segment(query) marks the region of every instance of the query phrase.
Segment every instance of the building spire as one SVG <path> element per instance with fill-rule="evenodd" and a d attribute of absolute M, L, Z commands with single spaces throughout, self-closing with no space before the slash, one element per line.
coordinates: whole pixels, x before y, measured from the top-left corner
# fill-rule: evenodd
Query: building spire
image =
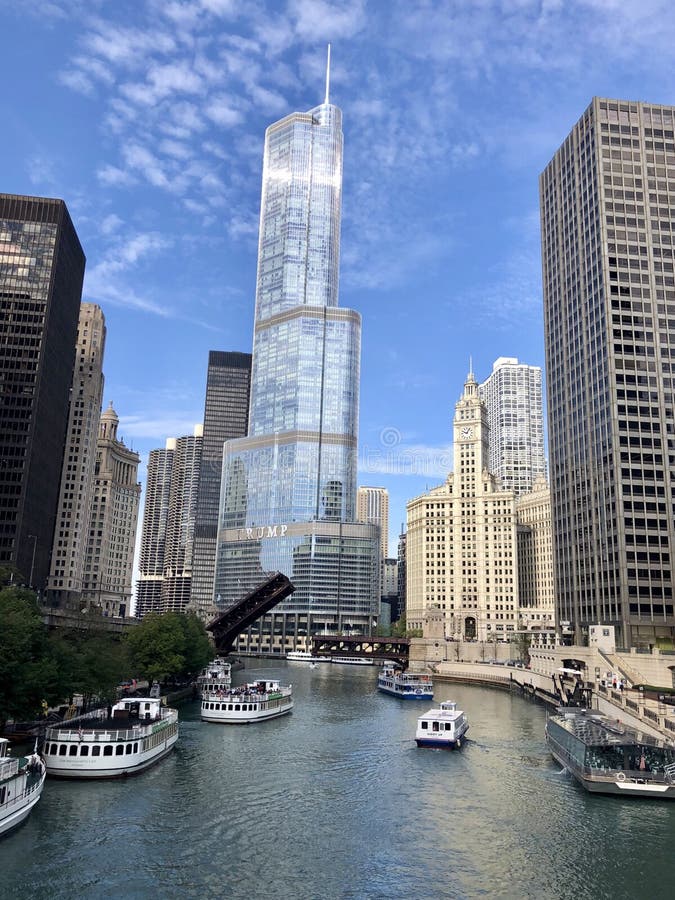
<path fill-rule="evenodd" d="M 327 54 L 326 77 L 326 85 L 324 105 L 329 105 L 330 75 L 331 46 L 330 42 L 327 46 Z"/>

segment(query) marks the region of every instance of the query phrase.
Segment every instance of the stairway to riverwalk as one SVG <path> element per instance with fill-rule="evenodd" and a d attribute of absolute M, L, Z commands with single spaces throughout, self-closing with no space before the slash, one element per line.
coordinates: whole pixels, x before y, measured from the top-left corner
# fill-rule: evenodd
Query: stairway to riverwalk
<path fill-rule="evenodd" d="M 611 669 L 620 673 L 626 680 L 630 686 L 637 684 L 643 684 L 648 681 L 640 672 L 616 654 L 598 649 L 600 655 L 608 664 Z"/>

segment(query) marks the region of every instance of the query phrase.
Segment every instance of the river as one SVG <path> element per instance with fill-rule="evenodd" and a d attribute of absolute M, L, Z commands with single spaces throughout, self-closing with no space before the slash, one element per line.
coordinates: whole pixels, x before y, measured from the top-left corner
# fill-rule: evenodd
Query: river
<path fill-rule="evenodd" d="M 235 673 L 235 684 L 261 676 L 294 683 L 294 713 L 253 726 L 228 726 L 200 723 L 198 702 L 180 705 L 181 732 L 172 755 L 140 776 L 122 781 L 84 783 L 48 780 L 41 800 L 24 826 L 0 841 L 0 897 L 33 900 L 65 898 L 185 898 L 241 900 L 335 900 L 499 897 L 574 900 L 672 897 L 675 880 L 675 803 L 590 796 L 549 757 L 544 740 L 545 708 L 495 689 L 437 683 L 435 700 L 455 699 L 470 719 L 469 741 L 457 752 L 417 749 L 413 740 L 417 716 L 432 704 L 404 702 L 377 692 L 375 668 L 322 664 L 313 669 L 300 664 L 248 660 L 246 670 Z"/>

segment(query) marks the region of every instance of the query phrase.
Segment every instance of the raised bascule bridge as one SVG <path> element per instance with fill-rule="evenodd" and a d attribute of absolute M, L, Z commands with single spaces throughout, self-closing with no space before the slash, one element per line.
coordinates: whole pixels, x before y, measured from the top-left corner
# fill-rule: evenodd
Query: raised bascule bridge
<path fill-rule="evenodd" d="M 286 576 L 279 572 L 274 574 L 230 608 L 217 616 L 205 627 L 213 634 L 216 650 L 223 655 L 232 652 L 237 637 L 259 618 L 288 597 L 295 591 L 295 587 Z M 359 635 L 316 635 L 310 638 L 309 650 L 316 655 L 328 658 L 349 656 L 374 661 L 395 661 L 407 668 L 410 642 L 408 638 L 374 637 Z"/>

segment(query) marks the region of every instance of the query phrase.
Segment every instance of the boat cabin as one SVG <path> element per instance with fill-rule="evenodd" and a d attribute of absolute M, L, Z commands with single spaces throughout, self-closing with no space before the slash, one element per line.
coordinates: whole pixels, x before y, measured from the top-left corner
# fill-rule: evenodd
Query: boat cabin
<path fill-rule="evenodd" d="M 121 700 L 112 707 L 111 717 L 122 725 L 126 721 L 131 719 L 148 720 L 152 720 L 161 718 L 161 711 L 162 703 L 160 698 L 129 698 Z"/>

